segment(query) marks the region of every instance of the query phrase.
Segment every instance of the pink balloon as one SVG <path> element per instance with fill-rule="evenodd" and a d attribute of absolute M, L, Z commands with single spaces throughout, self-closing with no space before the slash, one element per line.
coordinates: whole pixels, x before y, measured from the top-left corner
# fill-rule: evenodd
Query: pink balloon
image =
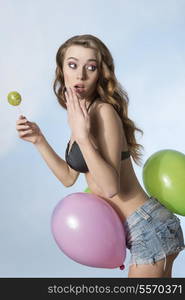
<path fill-rule="evenodd" d="M 59 247 L 68 257 L 81 264 L 93 267 L 104 268 L 114 268 L 119 267 L 123 270 L 123 263 L 126 257 L 125 234 L 124 228 L 120 218 L 114 209 L 103 199 L 94 194 L 78 192 L 78 193 L 69 194 L 57 204 L 52 214 L 51 223 L 52 233 L 56 242 Z"/>

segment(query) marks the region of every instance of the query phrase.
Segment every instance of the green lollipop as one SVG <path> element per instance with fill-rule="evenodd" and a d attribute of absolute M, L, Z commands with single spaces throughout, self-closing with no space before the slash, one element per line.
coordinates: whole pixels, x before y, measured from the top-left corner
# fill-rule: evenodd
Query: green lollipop
<path fill-rule="evenodd" d="M 14 106 L 18 106 L 21 102 L 22 98 L 21 100 L 21 95 L 17 92 L 15 91 L 13 91 L 9 93 L 7 97 L 8 99 L 9 104 L 13 105 Z"/>

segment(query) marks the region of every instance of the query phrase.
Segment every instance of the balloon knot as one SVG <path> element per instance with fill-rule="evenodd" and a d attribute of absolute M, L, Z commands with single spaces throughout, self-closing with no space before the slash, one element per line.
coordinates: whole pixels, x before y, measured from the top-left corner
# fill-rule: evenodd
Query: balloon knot
<path fill-rule="evenodd" d="M 120 270 L 124 270 L 125 268 L 124 264 L 123 266 L 122 264 L 120 267 Z"/>

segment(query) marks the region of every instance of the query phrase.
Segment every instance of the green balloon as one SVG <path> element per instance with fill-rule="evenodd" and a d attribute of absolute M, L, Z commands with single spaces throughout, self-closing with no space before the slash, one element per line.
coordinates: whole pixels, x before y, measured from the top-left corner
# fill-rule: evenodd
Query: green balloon
<path fill-rule="evenodd" d="M 18 92 L 14 91 L 12 92 L 10 92 L 7 97 L 8 99 L 9 104 L 14 105 L 12 106 L 16 106 L 19 105 L 22 99 L 21 100 L 21 96 Z"/>
<path fill-rule="evenodd" d="M 185 216 L 185 155 L 179 151 L 167 149 L 168 150 L 162 150 L 155 153 L 147 159 L 144 165 L 142 175 L 145 188 L 149 195 L 153 196 L 159 200 L 163 205 L 173 212 L 180 215 Z"/>
<path fill-rule="evenodd" d="M 92 193 L 91 190 L 87 187 L 84 191 L 84 192 L 88 193 Z"/>

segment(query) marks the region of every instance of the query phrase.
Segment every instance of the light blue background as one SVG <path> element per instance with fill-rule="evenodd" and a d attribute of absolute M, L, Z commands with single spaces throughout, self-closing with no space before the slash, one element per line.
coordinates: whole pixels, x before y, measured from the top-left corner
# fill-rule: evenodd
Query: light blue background
<path fill-rule="evenodd" d="M 23 98 L 20 108 L 22 112 L 28 119 L 37 123 L 56 152 L 63 158 L 70 133 L 65 110 L 60 107 L 52 90 L 53 81 L 55 76 L 55 55 L 60 45 L 67 39 L 74 35 L 83 34 L 92 34 L 98 36 L 109 48 L 115 60 L 116 74 L 118 79 L 126 89 L 130 97 L 129 115 L 144 132 L 143 139 L 138 135 L 138 141 L 144 145 L 145 149 L 143 162 L 156 151 L 163 149 L 173 149 L 184 152 L 185 148 L 184 136 L 185 128 L 184 117 L 185 103 L 185 0 L 130 1 L 120 0 L 95 0 L 91 1 L 83 0 L 34 0 L 30 1 L 20 0 L 0 0 L 0 20 L 1 36 L 0 59 L 0 80 L 1 84 L 0 95 L 0 178 L 1 185 L 0 194 L 0 277 L 127 277 L 129 253 L 127 253 L 126 270 L 122 271 L 118 269 L 101 269 L 84 266 L 71 260 L 60 251 L 52 236 L 50 226 L 51 214 L 58 201 L 70 193 L 82 191 L 88 186 L 82 173 L 75 185 L 67 189 L 55 178 L 33 145 L 18 139 L 15 124 L 19 114 L 18 108 L 9 105 L 6 98 L 9 92 L 15 90 L 20 92 Z M 184 277 L 185 252 L 181 252 L 174 264 L 174 277 Z M 135 170 L 142 184 L 142 169 L 134 165 Z M 181 222 L 185 233 L 185 218 L 180 216 Z"/>

